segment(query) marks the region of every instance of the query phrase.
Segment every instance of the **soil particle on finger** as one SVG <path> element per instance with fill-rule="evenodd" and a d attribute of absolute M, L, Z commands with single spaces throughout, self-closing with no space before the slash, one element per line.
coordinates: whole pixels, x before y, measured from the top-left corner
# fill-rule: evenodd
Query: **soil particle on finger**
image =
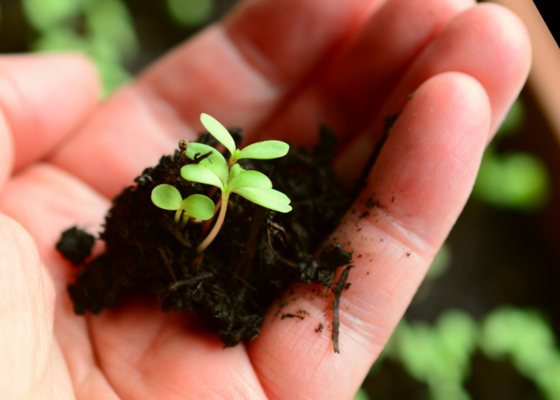
<path fill-rule="evenodd" d="M 286 318 L 298 318 L 302 320 L 304 319 L 304 316 L 296 314 L 288 313 L 287 314 L 283 314 L 281 318 L 283 321 Z"/>
<path fill-rule="evenodd" d="M 342 291 L 346 284 L 350 270 L 353 266 L 349 264 L 343 271 L 337 283 L 333 286 L 332 290 L 335 295 L 332 308 L 333 310 L 333 321 L 332 338 L 334 350 L 335 353 L 340 353 L 339 346 L 339 341 L 340 315 L 339 311 L 340 307 L 340 302 Z"/>

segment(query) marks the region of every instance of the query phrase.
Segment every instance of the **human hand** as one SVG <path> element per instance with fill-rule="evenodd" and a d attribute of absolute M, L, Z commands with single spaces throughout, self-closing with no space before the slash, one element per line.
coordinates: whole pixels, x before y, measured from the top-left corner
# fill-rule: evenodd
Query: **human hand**
<path fill-rule="evenodd" d="M 530 64 L 530 48 L 526 32 L 517 18 L 501 7 L 464 0 L 390 0 L 385 3 L 369 0 L 251 0 L 238 7 L 223 23 L 211 27 L 149 69 L 137 81 L 100 106 L 94 106 L 97 85 L 91 70 L 81 59 L 1 58 L 0 96 L 3 118 L 0 133 L 0 177 L 8 175 L 13 157 L 17 171 L 5 185 L 0 202 L 0 218 L 0 392 L 8 399 L 64 397 L 143 399 L 227 398 L 350 399 L 392 332 L 469 195 L 484 147 L 495 131 L 524 83 Z M 371 173 L 361 198 L 337 231 L 337 240 L 354 249 L 355 266 L 350 273 L 351 288 L 343 292 L 341 305 L 340 354 L 333 353 L 330 335 L 313 331 L 323 321 L 328 299 L 300 300 L 289 303 L 294 310 L 304 308 L 312 314 L 303 321 L 266 321 L 256 341 L 224 350 L 219 339 L 197 330 L 196 318 L 166 314 L 132 303 L 97 316 L 76 317 L 65 288 L 74 272 L 53 248 L 61 231 L 76 223 L 98 227 L 114 195 L 145 167 L 176 147 L 179 138 L 194 139 L 200 128 L 197 117 L 204 111 L 227 125 L 243 126 L 248 141 L 270 136 L 297 144 L 313 143 L 319 123 L 328 122 L 340 137 L 342 150 L 337 163 L 338 172 L 354 179 L 379 137 L 385 116 L 402 111 Z M 373 209 L 370 216 L 357 221 L 364 202 L 373 193 L 384 209 Z M 87 122 L 75 127 L 87 115 Z"/>

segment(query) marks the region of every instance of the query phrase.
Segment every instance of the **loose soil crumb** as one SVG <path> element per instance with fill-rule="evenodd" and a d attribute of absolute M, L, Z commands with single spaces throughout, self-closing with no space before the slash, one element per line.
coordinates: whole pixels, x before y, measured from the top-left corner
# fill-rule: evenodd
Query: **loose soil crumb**
<path fill-rule="evenodd" d="M 283 314 L 281 318 L 283 321 L 286 318 L 298 318 L 302 320 L 304 320 L 304 316 L 295 314 L 287 313 L 289 314 Z"/>
<path fill-rule="evenodd" d="M 81 265 L 90 255 L 95 241 L 95 237 L 89 233 L 74 226 L 62 232 L 60 239 L 56 245 L 56 249 L 75 266 Z"/>

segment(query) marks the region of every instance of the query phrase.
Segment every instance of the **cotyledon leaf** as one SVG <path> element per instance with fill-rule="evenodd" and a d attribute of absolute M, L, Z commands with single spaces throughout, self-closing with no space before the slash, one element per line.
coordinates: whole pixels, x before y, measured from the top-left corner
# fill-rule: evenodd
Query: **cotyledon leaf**
<path fill-rule="evenodd" d="M 201 220 L 207 220 L 211 218 L 214 214 L 215 210 L 215 204 L 211 199 L 206 196 L 199 194 L 195 194 L 186 198 L 182 203 L 182 208 L 186 211 L 188 215 Z"/>
<path fill-rule="evenodd" d="M 182 197 L 178 189 L 173 186 L 166 184 L 160 184 L 153 189 L 151 195 L 152 202 L 158 207 L 167 210 L 177 210 L 181 207 Z"/>

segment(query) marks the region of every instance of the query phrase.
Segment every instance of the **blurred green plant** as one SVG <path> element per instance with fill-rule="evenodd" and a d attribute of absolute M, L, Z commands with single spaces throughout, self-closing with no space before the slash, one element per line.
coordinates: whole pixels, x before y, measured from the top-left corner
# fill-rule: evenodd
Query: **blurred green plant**
<path fill-rule="evenodd" d="M 137 37 L 132 23 L 132 19 L 126 5 L 120 0 L 22 0 L 23 9 L 30 24 L 37 32 L 37 36 L 31 47 L 33 51 L 78 51 L 87 54 L 95 61 L 104 84 L 104 93 L 108 94 L 131 78 L 125 67 L 125 63 L 132 61 L 138 55 L 139 49 Z"/>
<path fill-rule="evenodd" d="M 554 333 L 544 317 L 535 310 L 523 310 L 510 307 L 504 307 L 488 315 L 481 325 L 481 338 L 480 342 L 481 348 L 488 357 L 496 360 L 509 359 L 520 373 L 534 382 L 547 399 L 554 400 L 560 399 L 560 349 L 556 346 Z"/>
<path fill-rule="evenodd" d="M 456 310 L 451 310 L 444 313 L 432 327 L 424 323 L 409 324 L 404 319 L 396 329 L 388 349 L 388 356 L 399 360 L 407 370 L 416 380 L 427 384 L 433 400 L 466 400 L 470 398 L 462 385 L 470 370 L 470 357 L 476 348 L 478 331 L 476 322 L 466 313 Z"/>
<path fill-rule="evenodd" d="M 483 156 L 480 168 L 473 190 L 473 196 L 499 208 L 530 212 L 540 210 L 546 203 L 550 194 L 551 181 L 546 167 L 542 160 L 531 154 L 524 152 L 510 152 L 499 154 L 496 150 L 496 145 L 494 141 L 486 150 Z M 521 100 L 517 99 L 497 134 L 496 139 L 515 134 L 522 126 L 524 122 L 524 108 Z"/>
<path fill-rule="evenodd" d="M 522 152 L 512 152 L 501 154 L 497 154 L 494 146 L 490 146 L 486 151 L 481 162 L 480 171 L 473 190 L 473 195 L 497 207 L 522 211 L 535 211 L 541 209 L 545 205 L 550 193 L 550 180 L 545 164 L 538 158 L 530 154 Z"/>
<path fill-rule="evenodd" d="M 369 396 L 366 391 L 361 388 L 359 390 L 353 399 L 354 400 L 371 400 Z"/>
<path fill-rule="evenodd" d="M 167 7 L 170 15 L 179 25 L 191 28 L 192 27 L 198 27 L 209 21 L 212 16 L 214 5 L 214 0 L 167 0 Z"/>
<path fill-rule="evenodd" d="M 463 386 L 470 373 L 471 356 L 479 349 L 489 358 L 497 361 L 510 360 L 519 373 L 535 383 L 547 400 L 560 400 L 560 350 L 556 343 L 553 330 L 543 316 L 534 310 L 504 306 L 493 311 L 478 323 L 467 313 L 457 310 L 449 310 L 443 313 L 432 326 L 422 322 L 411 323 L 403 319 L 397 327 L 382 354 L 372 368 L 369 374 L 375 374 L 382 368 L 385 357 L 401 364 L 414 379 L 427 385 L 432 400 L 467 400 L 472 398 Z"/>

